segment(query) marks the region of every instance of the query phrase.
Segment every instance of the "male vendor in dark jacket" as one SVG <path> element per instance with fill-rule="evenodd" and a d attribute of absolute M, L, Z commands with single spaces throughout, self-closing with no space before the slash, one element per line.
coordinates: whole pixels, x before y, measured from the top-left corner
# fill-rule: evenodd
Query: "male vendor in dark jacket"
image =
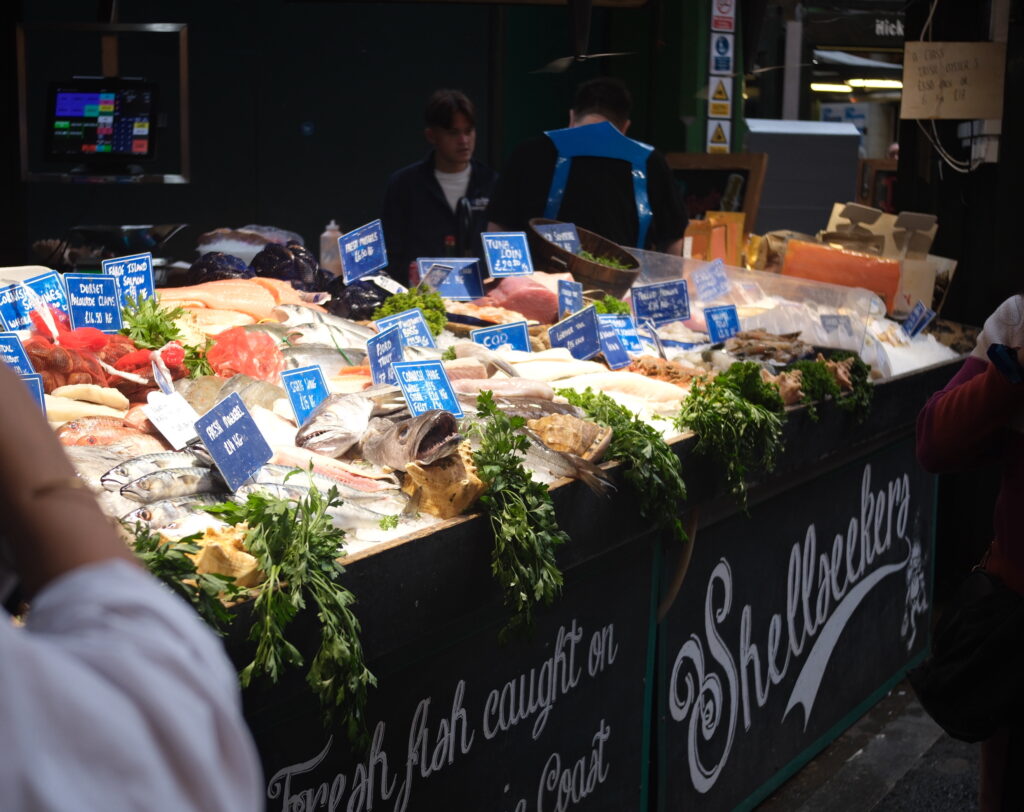
<path fill-rule="evenodd" d="M 530 218 L 541 217 L 573 223 L 622 245 L 651 249 L 680 255 L 688 220 L 673 179 L 664 157 L 650 146 L 624 136 L 630 125 L 631 96 L 623 83 L 612 78 L 598 78 L 579 85 L 566 129 L 549 131 L 516 147 L 494 189 L 487 211 L 488 229 L 500 231 L 524 231 Z"/>
<path fill-rule="evenodd" d="M 479 234 L 487 223 L 484 214 L 497 175 L 492 169 L 472 158 L 476 138 L 474 105 L 460 90 L 437 90 L 431 97 L 425 109 L 425 137 L 434 149 L 425 159 L 395 172 L 390 178 L 386 190 L 381 218 L 390 262 L 388 270 L 391 276 L 403 284 L 409 284 L 409 269 L 418 257 L 478 256 Z"/>

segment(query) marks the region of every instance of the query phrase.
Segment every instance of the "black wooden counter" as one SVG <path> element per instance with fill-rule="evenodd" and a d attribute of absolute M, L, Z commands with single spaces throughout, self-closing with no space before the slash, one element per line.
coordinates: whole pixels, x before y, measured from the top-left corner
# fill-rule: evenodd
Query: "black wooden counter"
<path fill-rule="evenodd" d="M 724 493 L 713 461 L 694 456 L 692 437 L 676 443 L 699 528 L 686 581 L 658 624 L 662 594 L 673 582 L 681 552 L 640 521 L 627 486 L 605 501 L 574 481 L 552 491 L 560 522 L 573 541 L 559 552 L 566 588 L 554 606 L 540 611 L 532 635 L 500 647 L 496 638 L 505 616 L 489 567 L 490 529 L 479 515 L 351 561 L 345 582 L 356 594 L 368 663 L 380 681 L 367 709 L 374 741 L 368 753 L 351 754 L 343 731 L 326 729 L 300 674 L 244 692 L 245 709 L 263 758 L 269 810 L 580 810 L 720 809 L 752 805 L 831 740 L 923 654 L 927 643 L 932 558 L 934 481 L 918 469 L 913 458 L 912 422 L 925 400 L 954 374 L 955 362 L 880 384 L 868 419 L 862 424 L 826 403 L 816 423 L 802 410 L 790 414 L 785 431 L 786 449 L 773 476 L 751 486 L 748 515 Z M 244 643 L 234 637 L 228 644 L 238 662 L 248 661 Z M 314 626 L 304 648 L 315 650 Z"/>

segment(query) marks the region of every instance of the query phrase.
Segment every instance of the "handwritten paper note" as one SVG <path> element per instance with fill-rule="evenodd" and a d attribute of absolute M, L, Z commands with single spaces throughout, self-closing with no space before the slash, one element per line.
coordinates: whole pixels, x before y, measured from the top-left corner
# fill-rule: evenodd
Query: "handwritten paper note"
<path fill-rule="evenodd" d="M 905 44 L 902 100 L 900 117 L 904 119 L 1001 119 L 1006 55 L 1005 43 L 983 42 L 924 42 L 912 41 Z"/>

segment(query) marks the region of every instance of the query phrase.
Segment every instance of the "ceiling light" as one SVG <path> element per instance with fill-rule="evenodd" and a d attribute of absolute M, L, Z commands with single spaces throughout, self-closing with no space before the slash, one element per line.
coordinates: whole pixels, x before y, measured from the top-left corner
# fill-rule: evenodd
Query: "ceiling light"
<path fill-rule="evenodd" d="M 872 79 L 856 78 L 848 80 L 848 85 L 855 87 L 875 89 L 902 89 L 903 85 L 902 81 L 890 79 Z"/>
<path fill-rule="evenodd" d="M 810 87 L 812 91 L 820 92 L 841 93 L 848 93 L 852 92 L 852 87 L 847 84 L 813 83 L 810 83 Z"/>

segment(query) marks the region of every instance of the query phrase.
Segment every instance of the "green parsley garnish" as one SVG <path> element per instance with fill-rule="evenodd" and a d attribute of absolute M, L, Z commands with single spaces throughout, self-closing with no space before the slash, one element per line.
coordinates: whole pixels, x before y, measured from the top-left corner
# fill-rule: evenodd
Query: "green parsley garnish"
<path fill-rule="evenodd" d="M 447 318 L 443 298 L 437 293 L 424 283 L 403 293 L 393 294 L 386 299 L 373 313 L 373 319 L 376 320 L 414 308 L 419 307 L 423 311 L 425 319 L 433 335 L 437 336 L 442 332 L 447 322 Z"/>
<path fill-rule="evenodd" d="M 285 636 L 291 622 L 308 604 L 314 607 L 321 626 L 320 646 L 307 671 L 306 681 L 322 702 L 326 723 L 337 717 L 346 728 L 350 741 L 362 746 L 366 741 L 366 723 L 364 712 L 368 689 L 377 684 L 374 675 L 366 668 L 360 637 L 360 623 L 351 609 L 356 597 L 339 582 L 345 570 L 338 560 L 344 541 L 344 531 L 334 526 L 328 509 L 341 503 L 333 486 L 324 496 L 313 486 L 304 498 L 296 502 L 257 493 L 250 494 L 244 504 L 227 503 L 204 508 L 231 523 L 248 522 L 245 547 L 258 561 L 266 579 L 255 589 L 250 637 L 256 644 L 255 658 L 239 672 L 243 687 L 261 673 L 276 683 L 285 667 L 302 667 L 305 662 L 297 647 Z"/>
<path fill-rule="evenodd" d="M 531 627 L 534 606 L 539 603 L 550 604 L 561 591 L 563 577 L 554 557 L 557 547 L 569 541 L 567 534 L 559 528 L 548 486 L 533 480 L 522 464 L 529 442 L 518 430 L 526 424 L 524 418 L 508 416 L 497 407 L 490 392 L 484 391 L 477 396 L 477 415 L 481 420 L 474 426 L 479 435 L 480 449 L 472 454 L 478 475 L 488 486 L 478 501 L 489 517 L 494 537 L 491 561 L 492 572 L 502 588 L 506 605 L 512 612 L 511 618 L 499 633 L 499 641 L 505 641 L 511 633 Z"/>
<path fill-rule="evenodd" d="M 686 500 L 686 488 L 682 477 L 680 460 L 664 440 L 660 433 L 604 393 L 596 393 L 588 388 L 582 393 L 567 389 L 559 390 L 558 394 L 565 398 L 573 405 L 582 408 L 588 419 L 614 430 L 606 456 L 624 463 L 624 477 L 637 497 L 640 515 L 645 519 L 669 528 L 681 542 L 688 539 L 679 517 L 680 506 Z"/>

